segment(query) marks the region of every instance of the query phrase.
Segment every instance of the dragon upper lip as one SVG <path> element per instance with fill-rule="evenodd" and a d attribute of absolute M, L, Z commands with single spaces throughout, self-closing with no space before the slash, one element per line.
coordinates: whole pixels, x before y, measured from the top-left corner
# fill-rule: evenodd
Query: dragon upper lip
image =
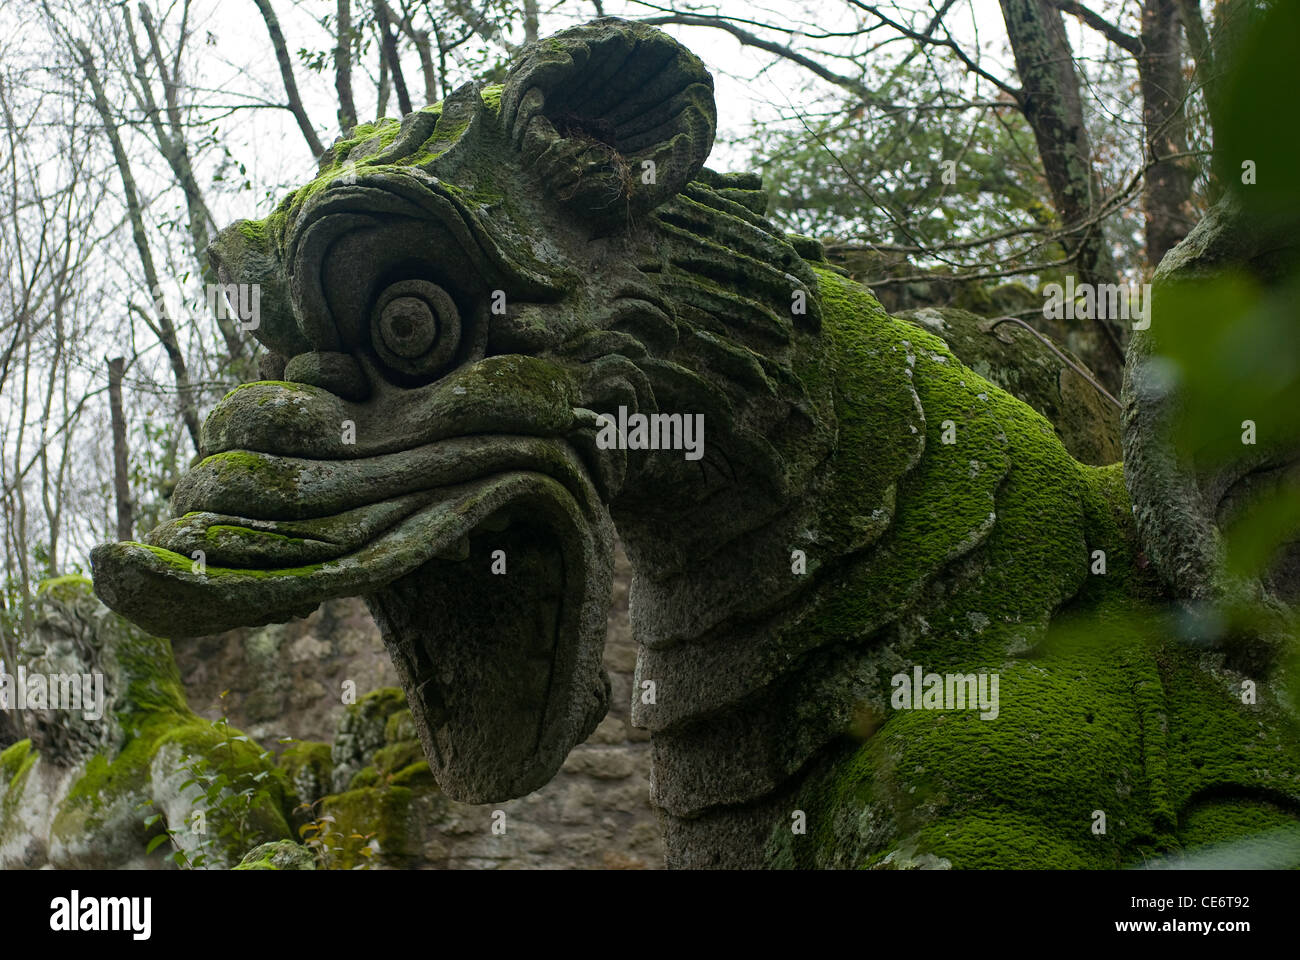
<path fill-rule="evenodd" d="M 480 451 L 478 455 L 410 466 L 396 487 L 373 480 L 373 460 L 302 462 L 304 468 L 322 471 L 305 483 L 320 500 L 313 510 L 239 509 L 251 490 L 231 481 L 243 475 L 257 482 L 259 466 L 281 458 L 243 453 L 221 484 L 208 486 L 201 466 L 187 475 L 201 478 L 177 494 L 183 505 L 194 509 L 154 530 L 142 543 L 104 544 L 92 552 L 96 586 L 107 603 L 145 628 L 166 636 L 194 636 L 301 616 L 329 597 L 366 594 L 403 576 L 446 552 L 502 511 L 568 519 L 567 526 L 593 528 L 605 522 L 602 503 L 575 452 L 562 441 L 530 437 L 465 437 L 433 444 L 442 456 Z"/>
<path fill-rule="evenodd" d="M 520 471 L 542 473 L 561 483 L 584 510 L 594 510 L 601 500 L 578 453 L 567 441 L 554 437 L 497 434 L 456 436 L 399 451 L 347 460 L 305 458 L 233 449 L 205 458 L 180 481 L 173 496 L 173 508 L 179 515 L 201 511 L 265 521 L 305 521 L 332 516 L 425 491 L 478 481 L 504 473 Z"/>

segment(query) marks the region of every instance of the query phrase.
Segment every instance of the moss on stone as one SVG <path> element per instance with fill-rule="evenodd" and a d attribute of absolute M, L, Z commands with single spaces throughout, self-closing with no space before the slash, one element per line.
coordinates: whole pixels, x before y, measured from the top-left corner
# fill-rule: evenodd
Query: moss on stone
<path fill-rule="evenodd" d="M 235 857 L 246 848 L 248 836 L 268 841 L 289 835 L 287 815 L 290 797 L 284 775 L 272 768 L 252 741 L 231 739 L 215 725 L 196 716 L 188 707 L 169 642 L 149 635 L 120 620 L 114 652 L 129 687 L 116 699 L 115 716 L 125 737 L 116 754 L 96 754 L 87 761 L 79 778 L 70 786 L 53 818 L 52 833 L 65 841 L 93 834 L 106 826 L 107 818 L 120 816 L 123 802 L 133 804 L 150 795 L 151 768 L 160 748 L 176 743 L 183 755 L 206 758 L 213 771 L 237 781 L 258 777 L 258 789 L 252 800 L 244 834 L 229 841 L 244 847 L 226 851 Z M 236 730 L 228 731 L 231 738 L 243 736 Z M 148 839 L 141 824 L 141 844 Z"/>
<path fill-rule="evenodd" d="M 1121 467 L 1088 468 L 1067 455 L 1046 419 L 960 364 L 939 338 L 884 316 L 864 294 L 825 271 L 819 276 L 830 336 L 866 363 L 898 364 L 904 348 L 925 419 L 925 454 L 898 485 L 896 519 L 875 552 L 822 609 L 815 628 L 829 638 L 860 635 L 875 622 L 908 621 L 907 631 L 890 628 L 899 670 L 1000 675 L 999 715 L 982 721 L 976 711 L 896 710 L 858 746 L 848 741 L 823 760 L 793 802 L 809 814 L 806 842 L 777 827 L 768 853 L 771 862 L 803 867 L 890 866 L 945 862 L 953 867 L 1120 867 L 1180 846 L 1179 831 L 1199 842 L 1223 837 L 1202 823 L 1194 798 L 1206 792 L 1293 795 L 1300 776 L 1293 731 L 1276 707 L 1244 708 L 1227 681 L 1206 668 L 1201 655 L 1174 642 L 1175 630 L 1151 605 L 1159 586 L 1141 567 Z M 876 702 L 889 703 L 891 666 L 881 671 Z M 941 422 L 956 426 L 956 443 L 942 443 Z M 1106 813 L 1107 833 L 1092 832 L 1096 810 Z M 1097 550 L 1105 552 L 1106 573 L 1093 572 Z M 982 515 L 996 521 L 972 540 Z M 845 327 L 845 309 L 867 320 Z M 840 401 L 852 429 L 853 410 Z M 869 484 L 873 465 L 860 464 Z"/>
<path fill-rule="evenodd" d="M 37 594 L 48 594 L 60 601 L 66 603 L 73 602 L 77 597 L 91 595 L 93 591 L 93 582 L 88 578 L 78 574 L 70 574 L 43 580 L 37 585 Z"/>
<path fill-rule="evenodd" d="M 29 738 L 13 744 L 0 753 L 0 838 L 8 833 L 14 812 L 22 798 L 30 772 L 39 757 L 39 751 L 33 749 Z"/>
<path fill-rule="evenodd" d="M 216 471 L 216 482 L 223 486 L 231 482 L 231 474 L 250 475 L 255 478 L 259 486 L 291 497 L 297 494 L 299 471 L 288 461 L 282 458 L 256 454 L 243 451 L 228 451 L 205 458 L 200 465 L 212 468 Z"/>
<path fill-rule="evenodd" d="M 240 220 L 238 224 L 238 230 L 241 236 L 259 249 L 265 248 L 268 238 L 268 231 L 265 221 L 253 220 Z"/>
<path fill-rule="evenodd" d="M 384 734 L 386 743 L 393 744 L 416 739 L 418 736 L 412 714 L 408 708 L 396 712 L 389 716 L 386 722 Z"/>
<path fill-rule="evenodd" d="M 33 750 L 31 740 L 24 739 L 10 746 L 0 753 L 0 782 L 7 783 L 11 792 L 15 793 L 19 792 L 27 773 L 39 755 L 38 751 Z"/>
<path fill-rule="evenodd" d="M 388 717 L 393 711 L 402 709 L 406 707 L 406 696 L 400 688 L 392 687 L 382 687 L 368 692 L 359 699 L 353 707 L 359 712 L 364 714 L 375 713 Z"/>
<path fill-rule="evenodd" d="M 371 765 L 363 768 L 355 773 L 351 779 L 348 786 L 349 790 L 355 790 L 374 786 L 379 783 L 381 777 L 379 772 L 375 766 Z"/>
<path fill-rule="evenodd" d="M 322 813 L 334 817 L 333 829 L 341 843 L 334 853 L 337 868 L 350 869 L 368 861 L 359 851 L 373 839 L 379 847 L 377 856 L 387 865 L 400 866 L 408 864 L 418 852 L 409 848 L 411 833 L 408 821 L 411 811 L 412 791 L 407 787 L 390 786 L 355 789 L 327 797 L 322 805 Z"/>
<path fill-rule="evenodd" d="M 421 755 L 419 759 L 389 775 L 388 781 L 391 786 L 398 786 L 436 788 L 436 780 L 426 760 Z"/>
<path fill-rule="evenodd" d="M 330 743 L 310 741 L 296 741 L 288 746 L 277 758 L 277 765 L 290 783 L 296 784 L 304 770 L 309 771 L 318 783 L 328 785 L 333 766 Z M 305 801 L 312 798 L 299 797 Z"/>
<path fill-rule="evenodd" d="M 291 840 L 280 840 L 259 845 L 247 853 L 234 870 L 316 870 L 316 858 L 308 848 Z"/>
<path fill-rule="evenodd" d="M 494 114 L 499 112 L 503 88 L 503 84 L 490 84 L 483 87 L 480 92 L 480 96 L 483 103 L 488 110 Z"/>
<path fill-rule="evenodd" d="M 207 577 L 223 577 L 261 579 L 294 576 L 307 576 L 320 570 L 325 565 L 317 563 L 298 567 L 265 569 L 251 568 L 231 568 L 211 566 L 204 566 L 203 575 Z M 195 560 L 164 548 L 142 543 L 134 545 L 145 548 L 170 567 L 182 573 L 194 573 L 193 567 Z"/>
<path fill-rule="evenodd" d="M 320 391 L 320 389 L 308 384 L 279 380 L 258 380 L 238 385 L 224 395 L 223 400 L 227 400 L 241 391 L 253 389 L 263 389 L 269 385 L 289 390 L 295 392 Z"/>
<path fill-rule="evenodd" d="M 397 743 L 393 743 L 379 749 L 374 755 L 374 765 L 382 775 L 393 773 L 410 765 L 424 760 L 422 748 L 417 740 L 405 740 Z"/>

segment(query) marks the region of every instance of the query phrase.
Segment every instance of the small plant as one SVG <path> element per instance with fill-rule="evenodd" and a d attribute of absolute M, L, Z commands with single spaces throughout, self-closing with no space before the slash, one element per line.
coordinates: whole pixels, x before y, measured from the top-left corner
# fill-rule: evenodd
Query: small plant
<path fill-rule="evenodd" d="M 310 803 L 304 803 L 295 808 L 295 813 L 303 812 L 313 814 L 313 819 L 299 827 L 299 834 L 305 845 L 313 851 L 321 869 L 341 869 L 346 848 L 349 840 L 358 840 L 362 843 L 357 854 L 364 859 L 350 869 L 370 869 L 374 855 L 378 852 L 378 843 L 373 832 L 363 835 L 355 832 L 347 835 L 335 828 L 336 818 L 331 815 L 315 813 L 317 806 L 323 802 L 322 798 Z"/>
<path fill-rule="evenodd" d="M 146 847 L 146 855 L 151 854 L 164 842 L 170 841 L 175 849 L 168 856 L 179 867 L 186 869 L 199 869 L 207 858 L 205 853 L 197 853 L 193 859 L 187 857 L 183 846 L 176 836 L 176 832 L 165 823 L 163 814 L 151 800 L 140 804 L 138 809 L 151 809 L 156 811 L 144 820 L 144 826 L 151 827 L 161 824 L 162 832 L 151 839 Z"/>
<path fill-rule="evenodd" d="M 189 830 L 200 837 L 193 855 L 186 855 L 185 846 L 178 838 L 180 832 L 166 822 L 165 814 L 152 800 L 140 805 L 155 812 L 144 820 L 146 828 L 160 825 L 163 832 L 149 840 L 145 854 L 151 853 L 168 840 L 175 848 L 169 856 L 177 866 L 187 869 L 199 869 L 222 857 L 217 854 L 220 849 L 247 850 L 261 840 L 252 829 L 252 812 L 257 801 L 266 796 L 262 783 L 271 773 L 265 768 L 255 772 L 238 769 L 235 743 L 251 743 L 250 737 L 232 732 L 224 707 L 228 689 L 219 694 L 223 715 L 212 725 L 220 731 L 221 739 L 215 752 L 219 758 L 224 750 L 227 763 L 224 770 L 207 756 L 182 754 L 182 763 L 173 772 L 187 776 L 177 791 L 196 785 L 202 791 L 192 806 Z M 270 751 L 262 750 L 256 758 L 263 763 L 271 757 Z M 209 832 L 207 822 L 211 819 L 218 826 L 215 835 Z"/>

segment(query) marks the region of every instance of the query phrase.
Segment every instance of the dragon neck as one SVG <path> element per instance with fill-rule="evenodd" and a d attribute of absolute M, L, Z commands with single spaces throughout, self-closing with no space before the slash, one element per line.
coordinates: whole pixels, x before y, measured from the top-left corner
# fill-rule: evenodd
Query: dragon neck
<path fill-rule="evenodd" d="M 789 810 L 778 809 L 823 762 L 869 737 L 888 717 L 889 676 L 918 664 L 990 671 L 1042 641 L 1054 611 L 1079 593 L 1088 577 L 1088 552 L 1100 545 L 1119 569 L 1130 564 L 1122 478 L 1116 470 L 1084 467 L 1069 457 L 1043 418 L 961 365 L 939 338 L 887 315 L 868 291 L 826 269 L 817 270 L 838 433 L 833 451 L 806 483 L 792 492 L 786 510 L 742 537 L 729 539 L 692 566 L 663 576 L 650 565 L 634 580 L 631 614 L 640 647 L 633 721 L 653 732 L 653 801 L 665 812 L 670 848 L 688 850 L 692 829 L 728 820 L 746 857 L 761 849 L 753 831 L 789 823 Z M 653 681 L 654 703 L 646 703 L 646 681 Z"/>

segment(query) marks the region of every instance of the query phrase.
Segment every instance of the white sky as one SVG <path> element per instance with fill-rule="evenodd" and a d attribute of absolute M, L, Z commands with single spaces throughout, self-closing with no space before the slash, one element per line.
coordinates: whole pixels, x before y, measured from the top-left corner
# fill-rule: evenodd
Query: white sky
<path fill-rule="evenodd" d="M 790 104 L 804 109 L 813 98 L 843 93 L 798 66 L 747 46 L 717 29 L 668 25 L 663 28 L 702 58 L 714 75 L 719 119 L 719 141 L 709 162 L 716 169 L 743 169 L 747 158 L 726 142 L 750 131 L 754 121 L 790 117 Z M 268 102 L 283 102 L 281 82 L 262 22 L 250 0 L 201 0 L 191 17 L 218 40 L 215 46 L 205 48 L 201 82 L 218 91 L 259 91 Z M 258 111 L 254 116 L 245 111 L 237 122 L 251 134 L 238 159 L 248 165 L 254 184 L 299 184 L 312 174 L 312 159 L 292 117 L 285 111 Z M 809 32 L 847 30 L 855 25 L 849 5 L 815 0 L 767 0 L 763 3 L 724 3 L 701 7 Z M 945 20 L 956 38 L 971 51 L 978 46 L 990 72 L 1000 77 L 1012 75 L 998 0 L 961 0 Z M 329 40 L 314 18 L 333 9 L 333 0 L 302 0 L 276 4 L 291 50 L 303 44 L 322 48 Z M 336 103 L 331 69 L 312 75 L 296 62 L 296 77 L 306 105 L 324 144 L 333 139 Z M 595 17 L 592 3 L 563 0 L 541 19 L 542 36 Z M 655 16 L 659 3 L 614 0 L 603 5 L 607 14 L 638 17 Z M 1066 22 L 1077 53 L 1086 54 L 1104 49 L 1094 34 L 1069 17 Z M 374 119 L 373 83 L 354 77 L 361 119 Z M 414 104 L 419 105 L 420 83 L 413 56 L 404 68 Z M 784 41 L 798 47 L 809 45 L 835 49 L 830 41 L 811 41 L 796 33 Z M 926 0 L 897 0 L 901 8 L 926 13 L 932 8 Z M 853 73 L 852 66 L 829 61 L 827 65 L 840 73 Z M 273 200 L 262 195 L 258 212 L 266 212 Z M 387 109 L 390 116 L 398 113 L 394 95 Z M 230 211 L 232 217 L 251 215 L 246 208 Z M 768 38 L 781 37 L 753 29 Z"/>

